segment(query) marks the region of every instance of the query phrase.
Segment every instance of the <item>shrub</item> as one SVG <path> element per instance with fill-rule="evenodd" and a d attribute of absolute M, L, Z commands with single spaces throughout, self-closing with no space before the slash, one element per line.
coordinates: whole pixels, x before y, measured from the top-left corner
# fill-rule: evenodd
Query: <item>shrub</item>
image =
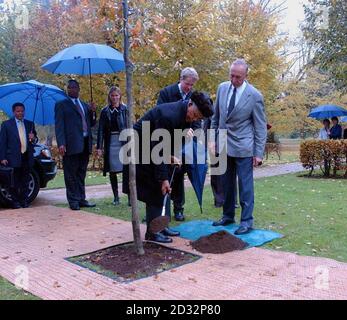
<path fill-rule="evenodd" d="M 336 176 L 338 170 L 345 170 L 345 176 L 347 176 L 347 140 L 307 140 L 309 141 L 302 142 L 300 146 L 300 160 L 304 168 L 310 170 L 309 175 L 312 175 L 314 168 L 319 166 L 323 173 L 324 177 L 329 177 L 331 174 L 331 168 L 333 171 L 333 175 Z"/>

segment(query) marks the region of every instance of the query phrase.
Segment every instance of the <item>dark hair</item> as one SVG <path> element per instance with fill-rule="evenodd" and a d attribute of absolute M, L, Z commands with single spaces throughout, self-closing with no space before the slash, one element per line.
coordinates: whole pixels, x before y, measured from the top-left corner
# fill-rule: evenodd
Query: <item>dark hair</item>
<path fill-rule="evenodd" d="M 17 102 L 13 104 L 12 107 L 12 111 L 14 112 L 16 107 L 19 106 L 23 108 L 25 111 L 25 107 L 24 104 L 20 102 Z"/>
<path fill-rule="evenodd" d="M 323 120 L 323 124 L 326 123 L 328 123 L 330 126 L 330 120 L 326 118 L 326 119 Z"/>
<path fill-rule="evenodd" d="M 211 99 L 208 94 L 204 92 L 194 91 L 191 96 L 190 98 L 194 103 L 203 116 L 204 118 L 208 118 L 212 116 L 214 112 L 213 109 L 213 103 Z"/>
<path fill-rule="evenodd" d="M 79 82 L 77 80 L 73 79 L 69 79 L 67 82 L 67 86 L 68 86 L 73 83 L 77 85 L 79 88 Z"/>
<path fill-rule="evenodd" d="M 338 118 L 335 116 L 331 118 L 332 121 L 337 120 L 335 121 L 339 122 Z"/>

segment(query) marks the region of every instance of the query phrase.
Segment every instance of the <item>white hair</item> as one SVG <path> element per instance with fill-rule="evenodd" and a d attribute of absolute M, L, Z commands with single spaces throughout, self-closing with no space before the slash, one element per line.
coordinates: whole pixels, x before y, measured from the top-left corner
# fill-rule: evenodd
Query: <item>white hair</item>
<path fill-rule="evenodd" d="M 248 73 L 249 67 L 247 63 L 244 59 L 237 59 L 231 64 L 230 68 L 230 70 L 232 66 L 235 65 L 240 65 L 245 67 L 246 71 L 246 73 Z"/>
<path fill-rule="evenodd" d="M 187 78 L 191 78 L 195 80 L 198 80 L 199 78 L 197 71 L 193 68 L 191 67 L 187 67 L 182 70 L 180 75 L 180 79 L 183 80 Z"/>

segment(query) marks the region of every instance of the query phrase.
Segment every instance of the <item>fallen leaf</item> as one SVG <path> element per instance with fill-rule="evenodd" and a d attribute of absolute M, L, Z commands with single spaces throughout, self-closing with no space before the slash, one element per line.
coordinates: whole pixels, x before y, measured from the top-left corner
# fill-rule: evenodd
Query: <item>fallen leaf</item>
<path fill-rule="evenodd" d="M 57 282 L 59 281 L 55 281 L 53 285 L 54 288 L 59 288 L 62 286 Z"/>
<path fill-rule="evenodd" d="M 92 285 L 92 281 L 91 280 L 87 280 L 87 282 L 85 284 L 86 287 Z"/>
<path fill-rule="evenodd" d="M 6 256 L 1 258 L 4 260 L 7 260 L 9 257 L 10 256 Z"/>

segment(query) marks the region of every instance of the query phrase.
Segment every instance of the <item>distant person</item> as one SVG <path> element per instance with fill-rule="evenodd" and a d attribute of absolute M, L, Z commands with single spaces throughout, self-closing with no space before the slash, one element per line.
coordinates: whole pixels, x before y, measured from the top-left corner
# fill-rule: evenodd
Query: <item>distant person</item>
<path fill-rule="evenodd" d="M 323 128 L 320 129 L 318 139 L 323 140 L 327 140 L 329 139 L 330 131 L 330 120 L 328 119 L 324 119 L 323 122 Z"/>
<path fill-rule="evenodd" d="M 157 105 L 174 102 L 181 101 L 179 100 L 187 101 L 190 99 L 192 92 L 193 87 L 199 79 L 198 73 L 194 68 L 190 67 L 185 67 L 181 72 L 179 81 L 164 88 L 160 91 L 159 96 L 157 101 Z M 183 165 L 182 168 L 176 172 L 172 185 L 173 192 L 172 193 L 172 198 L 174 209 L 174 217 L 176 221 L 185 221 L 184 210 L 185 198 L 184 181 L 184 177 L 185 171 Z M 187 128 L 194 130 L 201 128 L 201 121 L 196 121 L 191 124 L 187 124 Z"/>
<path fill-rule="evenodd" d="M 75 80 L 69 80 L 67 86 L 67 92 L 68 98 L 56 103 L 55 108 L 55 125 L 56 139 L 60 154 L 63 158 L 63 163 L 64 177 L 66 188 L 66 195 L 71 210 L 80 210 L 80 207 L 95 207 L 95 204 L 91 203 L 86 200 L 85 187 L 85 179 L 89 161 L 89 157 L 92 152 L 92 135 L 91 128 L 96 124 L 96 108 L 94 103 L 89 105 L 79 99 L 80 88 L 79 83 Z"/>
<path fill-rule="evenodd" d="M 2 165 L 14 168 L 14 186 L 10 188 L 10 193 L 12 200 L 12 208 L 16 209 L 21 208 L 26 208 L 29 206 L 28 199 L 29 192 L 30 172 L 31 168 L 34 164 L 34 144 L 36 143 L 37 139 L 34 122 L 24 119 L 25 111 L 25 105 L 19 102 L 12 105 L 12 109 L 14 117 L 2 123 L 0 134 L 0 161 Z"/>
<path fill-rule="evenodd" d="M 123 170 L 123 165 L 120 156 L 120 150 L 123 144 L 119 139 L 120 133 L 122 130 L 127 128 L 128 110 L 126 106 L 121 101 L 121 92 L 120 88 L 113 86 L 109 91 L 107 99 L 109 104 L 101 110 L 99 122 L 97 144 L 97 151 L 99 156 L 104 156 L 103 176 L 106 176 L 106 173 L 109 172 L 110 181 L 114 197 L 113 204 L 117 206 L 120 202 L 119 197 L 117 173 L 121 173 Z"/>
<path fill-rule="evenodd" d="M 342 129 L 341 125 L 338 124 L 339 121 L 337 117 L 333 117 L 331 118 L 333 125 L 330 130 L 330 134 L 329 135 L 330 139 L 335 140 L 341 139 L 342 137 Z"/>

